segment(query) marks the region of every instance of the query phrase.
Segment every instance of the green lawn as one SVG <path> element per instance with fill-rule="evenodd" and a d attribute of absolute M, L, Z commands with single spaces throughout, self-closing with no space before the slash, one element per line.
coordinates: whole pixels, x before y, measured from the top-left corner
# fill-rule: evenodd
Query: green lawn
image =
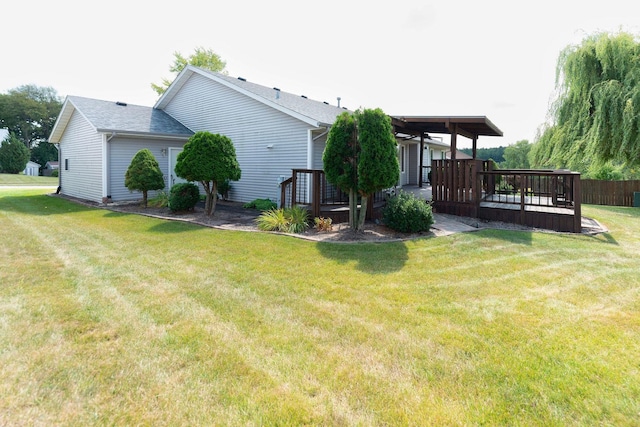
<path fill-rule="evenodd" d="M 0 173 L 0 185 L 25 185 L 32 186 L 36 185 L 40 186 L 58 186 L 58 182 L 59 182 L 57 177 L 33 176 L 26 175 L 20 174 L 4 174 Z"/>
<path fill-rule="evenodd" d="M 84 207 L 45 194 L 46 190 L 0 189 L 0 425 L 525 425 L 638 425 L 640 406 L 640 209 L 583 206 L 583 213 L 602 222 L 611 232 L 597 236 L 488 230 L 398 243 L 374 244 L 315 243 L 281 235 L 225 231 Z"/>

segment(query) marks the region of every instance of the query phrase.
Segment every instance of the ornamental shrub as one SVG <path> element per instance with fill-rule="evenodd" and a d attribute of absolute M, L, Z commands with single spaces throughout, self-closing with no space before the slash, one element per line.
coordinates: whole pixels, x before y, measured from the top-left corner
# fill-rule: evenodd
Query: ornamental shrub
<path fill-rule="evenodd" d="M 24 170 L 30 158 L 30 151 L 21 140 L 17 138 L 14 134 L 10 134 L 7 140 L 0 141 L 0 169 L 2 173 L 11 174 L 18 174 Z"/>
<path fill-rule="evenodd" d="M 332 231 L 333 227 L 332 223 L 332 219 L 329 217 L 315 217 L 314 220 L 315 227 L 317 231 Z"/>
<path fill-rule="evenodd" d="M 386 225 L 394 230 L 406 233 L 428 231 L 433 223 L 433 215 L 431 207 L 426 201 L 419 198 L 410 193 L 401 192 L 387 200 L 387 204 L 383 210 L 383 220 Z"/>
<path fill-rule="evenodd" d="M 169 199 L 169 207 L 172 212 L 193 210 L 193 209 L 200 199 L 198 186 L 192 183 L 180 183 L 171 187 Z"/>
<path fill-rule="evenodd" d="M 162 172 L 157 161 L 150 150 L 146 148 L 138 151 L 133 158 L 125 174 L 125 186 L 131 191 L 141 191 L 143 195 L 142 205 L 147 208 L 148 198 L 148 191 L 153 190 L 159 190 L 164 188 L 165 184 Z"/>
<path fill-rule="evenodd" d="M 309 225 L 309 214 L 307 210 L 300 206 L 293 206 L 293 207 L 281 209 L 270 209 L 263 212 L 256 220 L 258 228 L 263 231 L 276 231 L 288 233 L 301 233 L 308 229 Z"/>

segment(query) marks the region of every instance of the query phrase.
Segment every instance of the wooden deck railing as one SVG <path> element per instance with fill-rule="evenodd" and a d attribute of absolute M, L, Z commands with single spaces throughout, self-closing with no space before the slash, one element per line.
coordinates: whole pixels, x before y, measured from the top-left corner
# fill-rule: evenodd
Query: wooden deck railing
<path fill-rule="evenodd" d="M 344 221 L 344 211 L 348 208 L 349 200 L 348 195 L 327 181 L 323 170 L 309 169 L 292 169 L 292 176 L 281 183 L 280 208 L 302 205 L 307 207 L 313 217 L 325 216 Z M 384 192 L 378 192 L 369 199 L 367 214 L 367 218 L 379 217 L 376 211 L 386 200 Z"/>
<path fill-rule="evenodd" d="M 496 220 L 561 231 L 581 232 L 581 213 L 580 174 L 563 170 L 492 170 L 492 163 L 479 160 L 439 160 L 432 163 L 432 181 L 433 201 L 436 211 L 450 214 Z"/>

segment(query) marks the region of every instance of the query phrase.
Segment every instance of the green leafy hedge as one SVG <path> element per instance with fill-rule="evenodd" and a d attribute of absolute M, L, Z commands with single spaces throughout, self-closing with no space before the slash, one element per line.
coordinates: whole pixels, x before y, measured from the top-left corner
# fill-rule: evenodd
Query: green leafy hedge
<path fill-rule="evenodd" d="M 175 212 L 192 210 L 199 201 L 200 198 L 198 186 L 192 183 L 179 183 L 170 188 L 169 205 L 170 210 Z"/>
<path fill-rule="evenodd" d="M 433 224 L 433 215 L 431 207 L 427 202 L 417 197 L 410 193 L 401 192 L 390 198 L 383 210 L 383 221 L 388 227 L 401 232 L 415 232 L 428 231 Z"/>

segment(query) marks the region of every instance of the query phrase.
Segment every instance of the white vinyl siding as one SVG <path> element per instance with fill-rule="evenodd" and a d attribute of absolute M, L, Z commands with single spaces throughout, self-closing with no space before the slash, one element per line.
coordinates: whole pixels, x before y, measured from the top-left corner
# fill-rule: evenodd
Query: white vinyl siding
<path fill-rule="evenodd" d="M 327 135 L 325 134 L 324 136 L 320 137 L 313 142 L 313 164 L 312 169 L 324 169 L 323 161 L 322 158 L 324 150 L 326 146 Z M 318 132 L 320 135 L 324 130 Z M 314 132 L 314 138 L 316 135 Z"/>
<path fill-rule="evenodd" d="M 233 182 L 229 196 L 231 200 L 246 202 L 259 198 L 279 199 L 278 177 L 282 175 L 291 176 L 291 168 L 307 168 L 307 146 L 309 125 L 225 86 L 195 73 L 185 84 L 165 108 L 166 112 L 195 132 L 204 130 L 228 136 L 234 144 L 238 161 L 242 172 L 241 181 Z"/>
<path fill-rule="evenodd" d="M 87 121 L 76 111 L 72 116 L 59 143 L 60 151 L 60 166 L 59 170 L 62 194 L 82 199 L 98 202 L 102 202 L 102 135 L 97 134 Z M 68 164 L 68 170 L 64 168 Z"/>
<path fill-rule="evenodd" d="M 109 174 L 108 193 L 111 197 L 112 201 L 135 200 L 142 198 L 142 193 L 137 191 L 132 192 L 124 186 L 125 175 L 132 159 L 139 150 L 146 148 L 150 150 L 156 159 L 163 174 L 165 181 L 165 191 L 169 192 L 168 178 L 169 174 L 168 167 L 168 147 L 182 147 L 186 141 L 153 140 L 140 138 L 129 138 L 115 137 L 108 143 L 109 159 Z M 158 191 L 151 191 L 147 194 L 149 198 L 154 197 Z M 163 149 L 167 150 L 163 154 Z"/>

